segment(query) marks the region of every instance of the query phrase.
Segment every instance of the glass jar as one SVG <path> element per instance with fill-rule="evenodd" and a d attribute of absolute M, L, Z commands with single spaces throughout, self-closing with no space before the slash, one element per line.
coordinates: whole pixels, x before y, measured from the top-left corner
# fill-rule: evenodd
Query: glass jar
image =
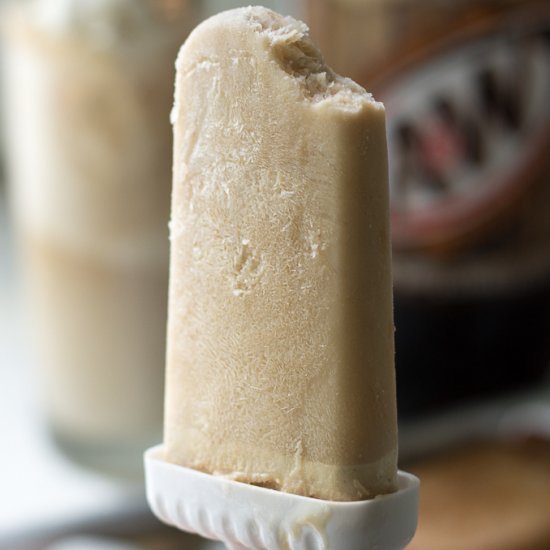
<path fill-rule="evenodd" d="M 168 259 L 168 223 L 171 182 L 171 129 L 168 117 L 172 106 L 175 56 L 193 23 L 186 0 L 32 0 L 13 5 L 4 22 L 4 105 L 8 176 L 29 316 L 33 329 L 39 378 L 46 412 L 57 440 L 74 458 L 117 473 L 132 474 L 141 471 L 141 450 L 161 439 Z"/>

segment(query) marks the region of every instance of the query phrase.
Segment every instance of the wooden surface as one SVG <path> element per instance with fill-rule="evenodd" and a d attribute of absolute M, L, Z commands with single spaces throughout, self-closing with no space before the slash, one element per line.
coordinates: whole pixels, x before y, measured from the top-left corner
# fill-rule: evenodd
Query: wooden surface
<path fill-rule="evenodd" d="M 420 518 L 418 531 L 408 550 L 550 550 L 550 441 L 532 439 L 517 441 L 472 444 L 459 450 L 408 465 L 404 468 L 421 478 Z"/>

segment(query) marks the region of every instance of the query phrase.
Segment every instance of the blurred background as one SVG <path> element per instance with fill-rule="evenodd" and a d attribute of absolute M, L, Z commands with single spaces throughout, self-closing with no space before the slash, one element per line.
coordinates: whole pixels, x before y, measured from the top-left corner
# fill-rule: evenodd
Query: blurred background
<path fill-rule="evenodd" d="M 168 246 L 168 215 L 171 179 L 171 112 L 175 54 L 191 28 L 210 14 L 249 2 L 182 0 L 0 0 L 0 437 L 0 549 L 155 549 L 219 547 L 160 525 L 148 511 L 144 497 L 141 457 L 144 449 L 161 441 Z M 356 80 L 386 104 L 393 230 L 396 346 L 401 466 L 422 478 L 420 526 L 410 548 L 420 550 L 549 550 L 550 542 L 550 1 L 504 0 L 289 0 L 264 2 L 265 6 L 305 19 L 331 67 Z"/>

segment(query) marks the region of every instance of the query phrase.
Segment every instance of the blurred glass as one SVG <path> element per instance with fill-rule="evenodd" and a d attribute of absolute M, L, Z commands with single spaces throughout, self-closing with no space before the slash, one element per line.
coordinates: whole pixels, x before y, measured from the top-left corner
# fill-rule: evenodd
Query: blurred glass
<path fill-rule="evenodd" d="M 250 6 L 252 3 L 241 0 L 196 0 L 194 4 L 199 12 L 202 19 L 221 11 L 242 7 Z M 274 10 L 284 15 L 300 16 L 301 12 L 301 1 L 291 0 L 264 0 L 261 5 Z"/>
<path fill-rule="evenodd" d="M 175 55 L 194 21 L 187 0 L 31 0 L 16 2 L 3 16 L 4 51 L 3 92 L 6 155 L 11 202 L 33 339 L 45 409 L 57 440 L 71 455 L 88 464 L 128 475 L 140 473 L 142 450 L 161 438 L 168 257 L 168 222 L 171 181 L 171 133 L 169 114 L 172 105 Z"/>
<path fill-rule="evenodd" d="M 390 163 L 394 260 L 397 383 L 401 418 L 408 418 L 468 401 L 535 385 L 547 374 L 550 360 L 550 101 L 550 3 L 532 0 L 429 0 L 308 0 L 307 21 L 327 60 L 336 70 L 359 81 L 386 105 Z"/>

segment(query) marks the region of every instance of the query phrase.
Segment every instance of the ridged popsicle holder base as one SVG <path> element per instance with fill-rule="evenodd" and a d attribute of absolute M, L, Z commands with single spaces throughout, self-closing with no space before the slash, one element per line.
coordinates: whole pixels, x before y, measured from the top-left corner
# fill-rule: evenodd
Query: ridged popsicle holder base
<path fill-rule="evenodd" d="M 419 481 L 415 476 L 400 471 L 398 475 L 398 491 L 366 501 L 343 502 L 325 501 L 281 492 L 234 481 L 165 462 L 162 458 L 162 445 L 149 449 L 145 454 L 146 487 L 148 502 L 155 515 L 164 522 L 185 531 L 224 542 L 230 550 L 364 550 L 399 550 L 405 547 L 412 538 L 417 527 Z"/>

